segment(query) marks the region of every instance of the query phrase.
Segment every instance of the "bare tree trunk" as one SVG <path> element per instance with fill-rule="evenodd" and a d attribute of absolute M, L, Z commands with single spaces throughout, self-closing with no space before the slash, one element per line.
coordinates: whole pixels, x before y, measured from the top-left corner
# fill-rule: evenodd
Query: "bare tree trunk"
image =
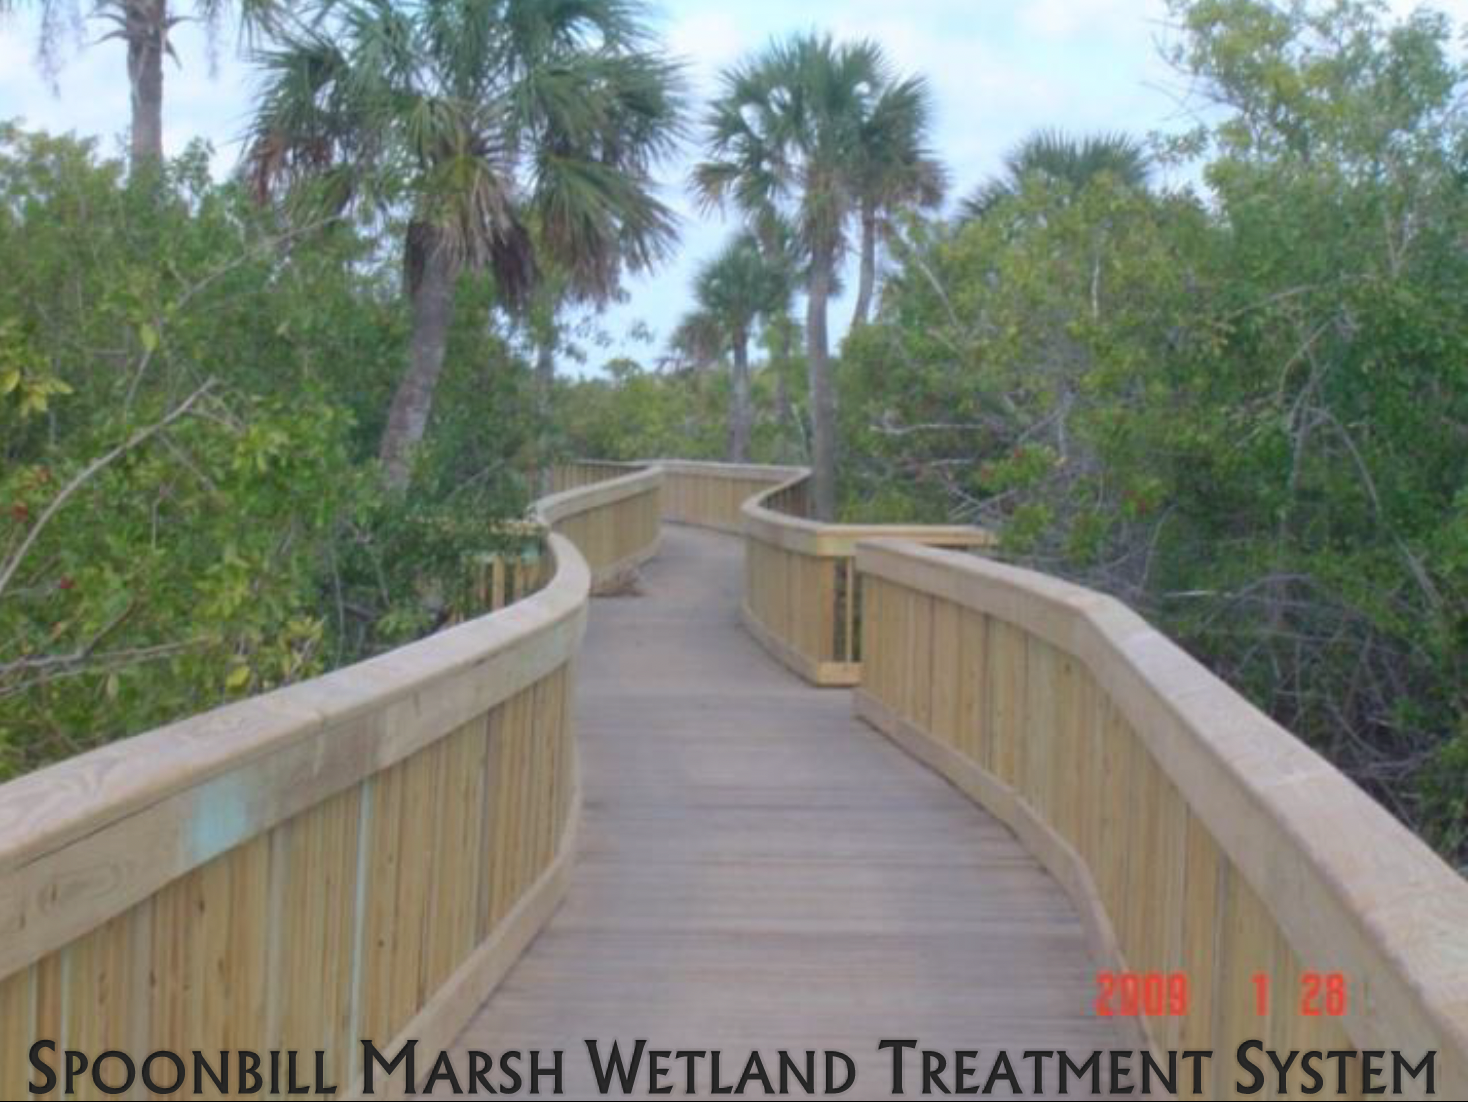
<path fill-rule="evenodd" d="M 753 418 L 752 413 L 750 377 L 748 358 L 748 332 L 740 331 L 734 334 L 732 351 L 733 361 L 731 376 L 731 398 L 729 416 L 729 435 L 728 458 L 730 462 L 743 463 L 748 461 Z"/>
<path fill-rule="evenodd" d="M 830 520 L 834 518 L 836 497 L 836 398 L 829 357 L 827 325 L 828 303 L 832 279 L 833 258 L 827 253 L 817 255 L 812 259 L 808 289 L 807 328 L 808 371 L 812 428 L 812 503 L 815 520 Z"/>
<path fill-rule="evenodd" d="M 858 288 L 852 321 L 852 328 L 865 324 L 869 319 L 875 290 L 877 234 L 878 223 L 875 210 L 865 205 L 861 213 L 860 263 Z"/>
<path fill-rule="evenodd" d="M 408 484 L 412 450 L 424 437 L 443 363 L 452 316 L 455 273 L 451 258 L 433 242 L 425 244 L 417 278 L 409 280 L 412 319 L 408 369 L 395 392 L 380 447 L 380 456 L 385 466 L 388 485 L 400 488 Z"/>
<path fill-rule="evenodd" d="M 134 174 L 160 164 L 163 156 L 162 140 L 163 56 L 165 50 L 168 24 L 167 0 L 123 0 L 123 34 L 127 47 L 127 61 L 131 98 L 130 168 Z"/>

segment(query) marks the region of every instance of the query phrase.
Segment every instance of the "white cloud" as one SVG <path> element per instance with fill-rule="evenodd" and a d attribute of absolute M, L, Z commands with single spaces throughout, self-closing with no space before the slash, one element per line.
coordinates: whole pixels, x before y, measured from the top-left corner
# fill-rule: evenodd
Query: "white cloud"
<path fill-rule="evenodd" d="M 761 41 L 751 23 L 739 19 L 729 8 L 694 11 L 685 17 L 671 21 L 667 29 L 667 40 L 671 54 L 689 62 L 692 76 L 700 92 L 706 94 L 714 87 L 718 73 Z"/>
<path fill-rule="evenodd" d="M 1079 35 L 1103 34 L 1137 20 L 1156 20 L 1165 15 L 1165 3 L 1161 0 L 1027 0 L 1017 8 L 1019 25 L 1027 32 L 1049 38 L 1073 38 Z"/>

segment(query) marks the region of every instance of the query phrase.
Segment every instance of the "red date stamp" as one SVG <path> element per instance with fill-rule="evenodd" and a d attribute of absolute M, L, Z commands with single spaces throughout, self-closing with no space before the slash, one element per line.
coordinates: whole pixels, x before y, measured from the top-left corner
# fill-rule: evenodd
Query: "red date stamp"
<path fill-rule="evenodd" d="M 1097 997 L 1093 1008 L 1099 1017 L 1182 1017 L 1189 1013 L 1191 990 L 1189 976 L 1184 972 L 1137 972 L 1104 970 L 1097 973 Z M 1343 1017 L 1349 1010 L 1349 985 L 1344 973 L 1307 971 L 1301 974 L 1293 1008 L 1300 1017 Z M 1268 1017 L 1273 1010 L 1271 977 L 1264 972 L 1251 976 L 1256 1015 Z"/>
<path fill-rule="evenodd" d="M 1098 996 L 1095 1005 L 1096 1015 L 1103 1017 L 1181 1017 L 1188 1013 L 1190 995 L 1188 975 L 1182 972 L 1124 972 L 1102 971 L 1097 973 Z"/>
<path fill-rule="evenodd" d="M 1342 1017 L 1349 1011 L 1349 986 L 1344 974 L 1337 972 L 1323 973 L 1307 971 L 1301 974 L 1298 993 L 1297 1014 L 1302 1017 Z M 1262 1017 L 1270 1013 L 1271 981 L 1267 974 L 1259 973 L 1252 977 L 1255 994 L 1257 1014 Z"/>

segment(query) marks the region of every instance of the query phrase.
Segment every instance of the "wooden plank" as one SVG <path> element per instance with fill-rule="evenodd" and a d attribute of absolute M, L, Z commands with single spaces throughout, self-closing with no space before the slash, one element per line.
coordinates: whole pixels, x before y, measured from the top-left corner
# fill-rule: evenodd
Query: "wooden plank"
<path fill-rule="evenodd" d="M 887 1098 L 885 1077 L 870 1056 L 894 1023 L 939 1047 L 1064 1047 L 1074 1050 L 1120 1047 L 1116 1029 L 1090 1013 L 1094 969 L 1074 907 L 1007 830 L 925 769 L 893 753 L 884 740 L 852 718 L 846 692 L 810 690 L 758 651 L 736 624 L 741 550 L 736 542 L 694 530 L 670 530 L 641 600 L 598 603 L 577 672 L 579 733 L 585 767 L 586 821 L 567 903 L 463 1033 L 454 1051 L 565 1048 L 567 1038 L 655 1038 L 659 1045 L 744 1051 L 811 1045 L 856 1053 L 864 1074 L 856 1095 Z M 567 1056 L 566 1095 L 592 1096 L 585 1060 Z M 886 593 L 867 594 L 886 614 Z"/>
<path fill-rule="evenodd" d="M 130 908 L 189 871 L 419 750 L 565 662 L 582 633 L 589 574 L 570 546 L 559 543 L 563 568 L 550 586 L 502 613 L 474 620 L 366 662 L 95 751 L 0 786 L 0 957 L 0 975 L 8 975 Z"/>
<path fill-rule="evenodd" d="M 1444 1052 L 1443 1077 L 1468 1093 L 1468 960 L 1460 931 L 1468 928 L 1468 884 L 1358 788 L 1116 600 L 1042 575 L 970 556 L 880 538 L 860 545 L 858 570 L 989 616 L 996 627 L 987 672 L 1003 750 L 1005 718 L 1014 706 L 1015 671 L 1005 667 L 1010 631 L 1035 638 L 1077 660 L 1134 734 L 1142 762 L 1154 767 L 1214 839 L 1233 876 L 1266 902 L 1270 920 L 1305 966 L 1319 972 L 1347 972 L 1372 990 L 1372 999 L 1355 1001 L 1343 1024 L 1356 1045 L 1365 1049 Z M 1150 928 L 1131 893 L 1151 889 L 1146 870 L 1127 868 L 1127 890 L 1117 891 L 1111 855 L 1096 870 L 1096 881 L 1129 952 L 1172 929 Z M 1168 789 L 1148 778 L 1128 838 L 1140 846 L 1177 816 L 1159 814 Z"/>

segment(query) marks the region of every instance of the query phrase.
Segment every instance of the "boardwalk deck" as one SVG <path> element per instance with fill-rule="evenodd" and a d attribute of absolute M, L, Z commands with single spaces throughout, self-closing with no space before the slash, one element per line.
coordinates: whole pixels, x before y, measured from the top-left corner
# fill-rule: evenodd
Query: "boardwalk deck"
<path fill-rule="evenodd" d="M 727 1080 L 751 1050 L 833 1048 L 852 1054 L 861 1076 L 849 1098 L 889 1098 L 887 1057 L 876 1049 L 882 1037 L 916 1038 L 936 1050 L 979 1049 L 982 1068 L 997 1050 L 1129 1048 L 1110 1024 L 1089 1012 L 1095 977 L 1080 924 L 1067 897 L 999 823 L 853 717 L 847 691 L 810 689 L 767 657 L 740 628 L 741 546 L 733 537 L 669 526 L 659 558 L 646 568 L 640 595 L 597 602 L 580 664 L 578 716 L 586 798 L 579 859 L 566 905 L 460 1036 L 456 1050 L 565 1049 L 566 1090 L 594 1095 L 583 1040 L 646 1039 L 656 1048 L 724 1049 Z"/>

